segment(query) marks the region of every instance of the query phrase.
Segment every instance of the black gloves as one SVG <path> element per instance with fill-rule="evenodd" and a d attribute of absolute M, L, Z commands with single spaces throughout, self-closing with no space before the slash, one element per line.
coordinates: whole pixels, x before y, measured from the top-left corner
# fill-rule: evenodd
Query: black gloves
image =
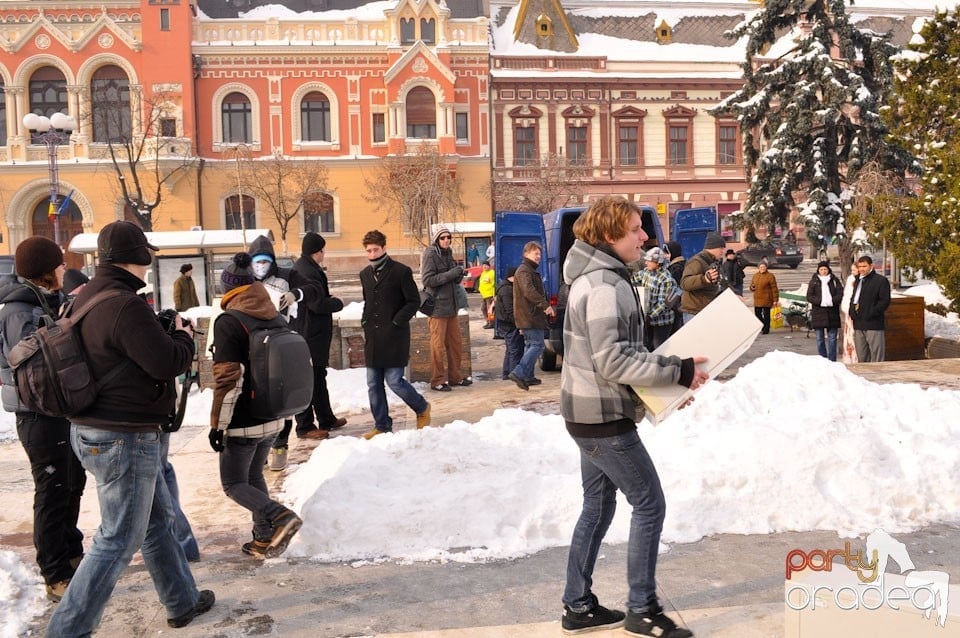
<path fill-rule="evenodd" d="M 464 276 L 465 272 L 462 266 L 456 266 L 450 271 L 456 273 L 453 281 L 457 283 L 461 282 Z"/>
<path fill-rule="evenodd" d="M 217 429 L 211 428 L 208 436 L 211 448 L 216 452 L 222 452 L 225 448 L 223 443 L 224 431 Z"/>

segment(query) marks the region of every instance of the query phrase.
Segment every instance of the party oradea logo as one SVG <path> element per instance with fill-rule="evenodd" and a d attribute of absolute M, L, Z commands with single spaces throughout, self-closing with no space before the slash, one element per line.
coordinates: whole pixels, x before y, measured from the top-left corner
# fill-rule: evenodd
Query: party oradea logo
<path fill-rule="evenodd" d="M 949 576 L 946 572 L 917 570 L 904 545 L 879 528 L 867 536 L 864 550 L 853 549 L 849 540 L 845 542 L 843 549 L 816 549 L 809 551 L 794 549 L 787 554 L 785 562 L 786 580 L 790 582 L 795 573 L 807 570 L 818 572 L 830 572 L 834 569 L 848 569 L 857 576 L 856 584 L 795 584 L 787 586 L 785 596 L 787 606 L 794 611 L 816 610 L 818 604 L 824 608 L 829 603 L 841 610 L 876 610 L 885 606 L 896 612 L 905 605 L 911 605 L 923 612 L 924 618 L 929 619 L 935 614 L 935 623 L 942 628 L 946 623 L 949 594 Z M 887 565 L 892 559 L 904 577 L 903 584 L 886 584 L 884 576 Z"/>

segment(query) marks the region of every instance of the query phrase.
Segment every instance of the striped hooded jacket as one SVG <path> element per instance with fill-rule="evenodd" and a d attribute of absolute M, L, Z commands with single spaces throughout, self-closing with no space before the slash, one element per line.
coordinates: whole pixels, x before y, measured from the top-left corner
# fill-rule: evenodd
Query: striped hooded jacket
<path fill-rule="evenodd" d="M 654 386 L 689 383 L 693 376 L 693 360 L 651 354 L 643 348 L 643 326 L 640 305 L 626 266 L 614 256 L 577 239 L 569 252 L 563 268 L 564 281 L 570 286 L 563 329 L 564 359 L 561 376 L 561 414 L 569 424 L 604 424 L 623 419 L 638 420 L 643 418 L 643 408 L 630 386 Z"/>

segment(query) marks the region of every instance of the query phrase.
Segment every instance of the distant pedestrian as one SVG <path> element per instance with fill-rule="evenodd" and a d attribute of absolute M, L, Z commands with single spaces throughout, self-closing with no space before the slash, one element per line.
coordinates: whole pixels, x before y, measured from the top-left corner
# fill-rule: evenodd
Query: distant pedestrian
<path fill-rule="evenodd" d="M 657 598 L 655 571 L 666 505 L 657 471 L 637 432 L 637 423 L 644 415 L 630 386 L 681 386 L 695 390 L 707 380 L 707 374 L 695 367 L 706 358 L 651 355 L 643 346 L 641 308 L 626 265 L 640 260 L 645 239 L 639 208 L 622 197 L 604 197 L 594 202 L 572 227 L 576 238 L 565 259 L 563 278 L 570 287 L 563 336 L 565 356 L 561 373 L 560 409 L 567 429 L 579 449 L 583 505 L 570 542 L 561 622 L 563 633 L 581 633 L 623 626 L 629 635 L 689 638 L 693 633 L 679 627 L 667 616 Z M 627 556 L 627 614 L 601 606 L 592 588 L 594 566 L 617 506 L 617 490 L 623 493 L 632 509 Z"/>
<path fill-rule="evenodd" d="M 767 262 L 761 262 L 758 266 L 758 271 L 754 274 L 749 288 L 753 293 L 754 308 L 756 317 L 762 322 L 761 334 L 769 334 L 771 326 L 771 308 L 779 305 L 779 291 L 775 276 L 768 269 Z"/>
<path fill-rule="evenodd" d="M 223 491 L 230 499 L 251 512 L 252 524 L 252 540 L 241 545 L 242 552 L 260 559 L 280 556 L 303 522 L 293 511 L 271 498 L 263 474 L 263 469 L 276 434 L 282 427 L 280 419 L 255 417 L 251 412 L 251 383 L 250 339 L 247 326 L 229 311 L 241 312 L 255 325 L 262 325 L 278 318 L 279 313 L 262 283 L 256 281 L 251 266 L 251 257 L 246 253 L 237 253 L 221 275 L 224 294 L 221 303 L 223 311 L 214 323 L 214 391 L 210 417 L 209 441 L 212 449 L 219 454 L 220 481 Z"/>
<path fill-rule="evenodd" d="M 0 287 L 0 394 L 4 410 L 15 413 L 17 436 L 26 454 L 34 484 L 32 535 L 38 565 L 48 599 L 55 602 L 61 599 L 83 555 L 83 535 L 77 524 L 86 475 L 70 443 L 70 422 L 66 418 L 49 416 L 29 411 L 19 400 L 13 372 L 6 359 L 11 349 L 23 338 L 35 332 L 39 327 L 53 323 L 59 315 L 62 301 L 61 280 L 64 275 L 63 253 L 60 247 L 47 237 L 33 236 L 19 242 L 15 252 L 16 278 L 3 278 Z"/>
<path fill-rule="evenodd" d="M 876 272 L 873 266 L 871 257 L 863 255 L 856 262 L 857 277 L 855 281 L 850 313 L 853 321 L 855 348 L 859 362 L 881 362 L 885 360 L 885 314 L 890 304 L 890 284 L 886 277 Z"/>
<path fill-rule="evenodd" d="M 655 350 L 669 338 L 673 332 L 675 314 L 670 302 L 680 296 L 680 290 L 670 274 L 664 270 L 665 256 L 661 249 L 655 247 L 647 251 L 644 256 L 645 269 L 636 274 L 634 282 L 644 287 L 647 300 L 644 326 L 645 330 L 645 344 L 650 351 Z"/>
<path fill-rule="evenodd" d="M 682 252 L 682 248 L 678 241 L 668 241 L 666 246 L 669 257 L 669 263 L 666 270 L 673 278 L 679 288 L 686 262 Z M 678 302 L 675 312 L 674 322 L 672 330 L 675 334 L 684 324 L 683 313 Z M 682 300 L 682 288 L 681 290 L 681 302 Z"/>
<path fill-rule="evenodd" d="M 555 317 L 555 311 L 546 298 L 542 276 L 537 270 L 542 259 L 542 248 L 538 242 L 527 242 L 523 249 L 523 260 L 515 272 L 514 287 L 514 317 L 517 328 L 524 336 L 524 350 L 521 360 L 507 376 L 521 389 L 528 390 L 530 385 L 539 385 L 542 381 L 534 376 L 535 364 L 544 348 L 544 341 L 548 327 L 548 317 Z"/>
<path fill-rule="evenodd" d="M 466 252 L 467 266 L 474 266 L 479 265 L 480 259 L 480 254 L 475 242 L 470 242 Z"/>
<path fill-rule="evenodd" d="M 431 245 L 426 248 L 421 259 L 421 277 L 423 286 L 431 292 L 435 302 L 434 313 L 427 319 L 430 338 L 431 373 L 430 386 L 433 391 L 448 392 L 454 386 L 470 386 L 473 380 L 461 374 L 462 354 L 462 336 L 459 324 L 457 294 L 463 291 L 462 281 L 465 270 L 454 261 L 451 247 L 452 233 L 443 225 L 435 231 Z"/>
<path fill-rule="evenodd" d="M 180 275 L 174 282 L 173 288 L 174 304 L 176 311 L 181 312 L 200 305 L 194 281 L 192 279 L 193 266 L 189 262 L 180 266 Z"/>
<path fill-rule="evenodd" d="M 719 233 L 712 232 L 707 234 L 703 250 L 687 261 L 679 284 L 683 291 L 681 305 L 685 323 L 702 310 L 722 292 L 724 288 L 721 280 L 720 265 L 721 258 L 725 251 L 725 241 Z"/>
<path fill-rule="evenodd" d="M 364 304 L 361 322 L 365 339 L 364 351 L 368 397 L 375 427 L 363 435 L 366 440 L 392 430 L 393 421 L 390 415 L 384 383 L 414 411 L 418 430 L 430 425 L 431 404 L 404 378 L 404 368 L 408 365 L 411 339 L 410 322 L 415 315 L 420 304 L 419 290 L 414 280 L 411 268 L 390 258 L 385 249 L 387 237 L 376 229 L 365 234 L 362 241 L 369 264 L 359 273 Z"/>
<path fill-rule="evenodd" d="M 520 363 L 524 348 L 524 340 L 523 336 L 516 327 L 514 312 L 514 279 L 517 267 L 510 267 L 507 272 L 507 277 L 497 286 L 495 308 L 497 334 L 503 338 L 505 347 L 502 368 L 502 379 L 507 380 L 511 371 Z"/>
<path fill-rule="evenodd" d="M 71 268 L 66 270 L 64 274 L 62 292 L 70 299 L 75 297 L 89 281 L 89 277 L 79 270 Z"/>
<path fill-rule="evenodd" d="M 726 283 L 737 295 L 742 297 L 744 292 L 745 270 L 741 258 L 731 249 L 726 249 L 725 258 L 721 266 L 721 273 Z"/>
<path fill-rule="evenodd" d="M 495 267 L 495 246 L 492 241 L 487 247 L 485 252 L 486 260 L 490 263 L 491 267 Z"/>
<path fill-rule="evenodd" d="M 495 276 L 495 272 L 491 267 L 490 263 L 485 261 L 482 265 L 483 270 L 478 280 L 477 287 L 482 299 L 482 305 L 481 309 L 484 322 L 484 329 L 490 329 L 494 327 L 493 319 L 490 316 L 495 296 L 496 287 Z"/>
<path fill-rule="evenodd" d="M 818 271 L 813 276 L 808 284 L 806 298 L 810 305 L 811 317 L 811 326 L 816 335 L 818 351 L 819 355 L 833 361 L 837 361 L 837 335 L 841 324 L 840 313 L 840 306 L 843 295 L 843 285 L 837 276 L 833 274 L 828 261 L 820 261 L 818 265 Z"/>

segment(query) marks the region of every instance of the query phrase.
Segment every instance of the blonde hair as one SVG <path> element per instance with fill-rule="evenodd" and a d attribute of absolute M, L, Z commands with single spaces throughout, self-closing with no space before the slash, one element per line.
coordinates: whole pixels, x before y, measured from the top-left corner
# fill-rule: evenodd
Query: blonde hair
<path fill-rule="evenodd" d="M 627 225 L 632 214 L 640 214 L 640 210 L 635 204 L 620 196 L 605 196 L 595 201 L 576 221 L 573 226 L 573 231 L 576 238 L 592 246 L 597 247 L 609 241 L 615 241 L 625 236 L 627 232 Z"/>

